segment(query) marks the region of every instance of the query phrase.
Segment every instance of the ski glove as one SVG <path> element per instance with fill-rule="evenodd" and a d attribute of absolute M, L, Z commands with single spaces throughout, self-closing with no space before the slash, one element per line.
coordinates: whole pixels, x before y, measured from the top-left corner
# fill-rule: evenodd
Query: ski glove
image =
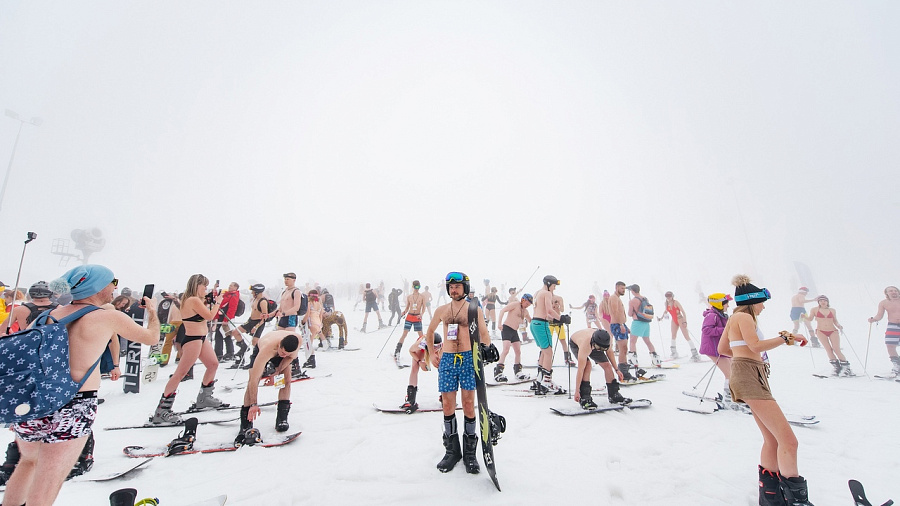
<path fill-rule="evenodd" d="M 493 343 L 489 346 L 479 343 L 479 348 L 480 354 L 485 363 L 491 363 L 499 361 L 499 352 L 496 347 Z"/>

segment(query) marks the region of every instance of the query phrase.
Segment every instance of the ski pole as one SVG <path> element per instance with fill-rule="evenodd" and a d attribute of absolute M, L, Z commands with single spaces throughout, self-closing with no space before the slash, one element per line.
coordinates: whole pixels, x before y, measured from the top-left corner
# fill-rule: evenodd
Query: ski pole
<path fill-rule="evenodd" d="M 703 392 L 703 397 L 706 397 L 709 386 L 714 375 L 715 374 L 709 374 L 709 378 Z M 712 370 L 717 367 L 717 363 L 720 357 L 717 357 L 716 362 L 713 366 L 713 367 L 714 368 L 709 371 L 712 372 Z"/>
<path fill-rule="evenodd" d="M 19 266 L 15 285 L 12 298 L 12 307 L 9 311 L 6 323 L 6 328 L 5 333 L 9 335 L 9 333 L 13 318 L 13 313 L 18 297 L 18 290 L 22 268 L 25 254 L 28 243 L 29 243 L 37 238 L 37 234 L 33 232 L 28 232 L 26 240 L 25 239 Z"/>
<path fill-rule="evenodd" d="M 657 322 L 658 332 L 659 332 L 661 349 L 664 351 L 665 348 L 664 344 L 664 340 L 661 328 L 660 320 L 659 318 L 655 318 Z M 664 352 L 664 357 L 669 358 Z"/>
<path fill-rule="evenodd" d="M 525 282 L 521 286 L 521 287 L 516 293 L 523 291 L 528 282 L 532 279 L 534 275 L 540 268 L 539 264 Z"/>
<path fill-rule="evenodd" d="M 860 361 L 860 358 L 856 352 L 855 349 L 849 339 L 844 332 L 842 328 L 840 331 L 840 335 L 843 336 L 845 341 L 849 344 L 854 355 L 857 359 L 857 361 Z M 868 374 L 866 370 L 864 368 L 864 373 L 868 379 L 872 380 L 871 379 Z"/>
<path fill-rule="evenodd" d="M 872 324 L 872 322 L 869 322 L 869 327 L 868 332 L 867 343 L 865 359 L 864 366 L 864 371 L 868 370 L 867 369 L 867 364 L 869 353 L 869 348 L 871 340 Z"/>
<path fill-rule="evenodd" d="M 567 365 L 568 387 L 568 398 L 572 398 L 571 379 L 571 359 L 566 360 Z M 566 323 L 566 338 L 568 339 L 571 334 L 570 333 L 569 325 Z M 571 346 L 570 349 L 570 354 L 571 352 Z"/>
<path fill-rule="evenodd" d="M 398 322 L 393 328 L 387 339 L 379 352 L 376 357 L 376 359 L 378 359 L 386 346 L 386 345 L 390 340 L 393 334 L 400 322 L 398 320 Z"/>
<path fill-rule="evenodd" d="M 694 386 L 691 390 L 696 390 L 700 383 L 705 379 L 707 375 L 712 375 L 713 371 L 717 366 L 718 358 L 718 356 L 716 361 L 713 365 L 700 379 Z"/>

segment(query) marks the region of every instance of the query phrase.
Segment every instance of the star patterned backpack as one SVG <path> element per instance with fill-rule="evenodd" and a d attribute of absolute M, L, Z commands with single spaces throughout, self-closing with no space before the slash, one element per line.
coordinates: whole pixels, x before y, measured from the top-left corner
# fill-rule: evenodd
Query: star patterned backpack
<path fill-rule="evenodd" d="M 99 308 L 95 306 L 87 306 L 59 320 L 49 316 L 49 310 L 39 316 L 31 328 L 0 338 L 0 423 L 18 423 L 44 417 L 56 411 L 68 403 L 76 394 L 99 363 L 99 358 L 79 382 L 72 381 L 69 358 L 69 337 L 66 325 Z"/>

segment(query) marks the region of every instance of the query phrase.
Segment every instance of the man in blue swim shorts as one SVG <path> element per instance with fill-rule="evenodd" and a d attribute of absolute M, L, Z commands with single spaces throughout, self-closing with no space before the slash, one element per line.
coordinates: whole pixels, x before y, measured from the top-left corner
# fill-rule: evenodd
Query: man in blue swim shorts
<path fill-rule="evenodd" d="M 534 315 L 530 324 L 530 329 L 536 344 L 541 349 L 538 364 L 538 377 L 534 381 L 531 388 L 535 391 L 535 395 L 558 394 L 563 394 L 567 392 L 552 381 L 552 338 L 549 321 L 560 319 L 560 312 L 553 307 L 553 293 L 560 282 L 555 276 L 548 275 L 543 278 L 543 287 L 534 294 Z"/>
<path fill-rule="evenodd" d="M 440 472 L 449 472 L 462 459 L 468 473 L 479 473 L 476 451 L 478 443 L 475 402 L 475 374 L 472 350 L 474 341 L 469 333 L 469 302 L 465 299 L 469 289 L 469 277 L 459 272 L 450 272 L 446 277 L 445 284 L 451 303 L 437 307 L 425 336 L 433 336 L 439 324 L 443 324 L 444 336 L 438 374 L 438 381 L 444 417 L 443 426 L 443 442 L 446 453 L 437 466 Z M 491 342 L 486 325 L 477 325 L 481 346 L 480 350 L 485 363 L 498 361 L 499 357 L 496 347 Z M 458 390 L 460 390 L 464 417 L 464 431 L 462 449 L 459 439 L 455 414 Z M 430 364 L 435 348 L 433 339 L 425 339 L 427 347 L 425 363 Z M 484 317 L 482 309 L 478 306 L 476 322 L 484 323 Z"/>

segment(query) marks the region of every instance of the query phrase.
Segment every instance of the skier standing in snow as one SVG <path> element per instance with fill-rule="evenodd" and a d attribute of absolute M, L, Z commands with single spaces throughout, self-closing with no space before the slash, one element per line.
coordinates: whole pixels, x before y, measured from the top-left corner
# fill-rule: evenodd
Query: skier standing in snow
<path fill-rule="evenodd" d="M 896 377 L 900 376 L 900 356 L 898 356 L 897 348 L 900 343 L 900 289 L 894 286 L 887 286 L 884 291 L 886 298 L 879 303 L 876 315 L 867 319 L 870 324 L 880 321 L 887 312 L 888 322 L 885 335 L 885 342 L 888 354 L 892 363 L 892 376 Z"/>
<path fill-rule="evenodd" d="M 398 319 L 398 325 L 401 320 L 401 312 L 399 300 L 399 296 L 402 292 L 402 290 L 396 288 L 392 288 L 391 292 L 388 296 L 388 306 L 391 312 L 389 320 L 388 326 L 393 326 L 393 320 L 395 313 Z"/>
<path fill-rule="evenodd" d="M 397 344 L 393 355 L 396 363 L 400 366 L 400 351 L 403 344 L 408 333 L 411 329 L 418 333 L 419 340 L 424 335 L 422 331 L 422 312 L 425 305 L 425 296 L 419 292 L 421 286 L 419 280 L 414 280 L 412 284 L 413 291 L 406 299 L 405 307 L 397 321 L 404 320 L 404 329 Z"/>
<path fill-rule="evenodd" d="M 747 276 L 739 275 L 732 280 L 735 290 L 734 300 L 737 306 L 728 321 L 718 345 L 718 353 L 733 357 L 730 385 L 732 396 L 735 402 L 742 402 L 748 405 L 763 437 L 759 468 L 759 504 L 763 506 L 787 505 L 794 506 L 812 506 L 808 499 L 808 488 L 806 480 L 799 474 L 797 462 L 798 441 L 784 414 L 772 395 L 768 384 L 769 364 L 764 359 L 764 353 L 781 345 L 806 344 L 804 337 L 783 332 L 777 337 L 762 340 L 757 324 L 757 319 L 770 295 L 768 289 L 761 289 L 752 284 Z"/>
<path fill-rule="evenodd" d="M 534 380 L 533 389 L 537 395 L 545 395 L 549 393 L 558 394 L 563 394 L 567 392 L 552 381 L 552 337 L 549 325 L 550 320 L 559 319 L 560 314 L 553 306 L 553 293 L 560 282 L 555 276 L 548 275 L 543 278 L 543 287 L 534 295 L 534 315 L 530 323 L 530 328 L 536 344 L 541 350 L 539 356 L 538 379 Z"/>
<path fill-rule="evenodd" d="M 664 294 L 665 300 L 665 313 L 656 319 L 659 321 L 665 318 L 670 318 L 671 322 L 671 358 L 678 358 L 676 339 L 678 330 L 680 329 L 684 338 L 688 341 L 691 351 L 691 360 L 695 362 L 699 362 L 700 358 L 694 343 L 691 339 L 688 330 L 686 318 L 686 313 L 680 302 L 675 299 L 673 292 L 668 291 Z"/>
<path fill-rule="evenodd" d="M 629 345 L 629 358 L 632 365 L 638 366 L 636 347 L 637 338 L 642 337 L 650 352 L 652 365 L 656 366 L 661 365 L 661 360 L 655 350 L 655 348 L 650 339 L 650 327 L 649 323 L 652 319 L 653 315 L 642 312 L 642 307 L 647 303 L 647 299 L 640 294 L 640 288 L 636 283 L 628 287 L 633 296 L 629 303 L 629 316 L 633 317 Z"/>
<path fill-rule="evenodd" d="M 487 320 L 491 325 L 491 331 L 494 332 L 497 326 L 497 322 L 496 305 L 501 303 L 496 287 L 492 287 L 489 294 L 485 295 L 485 312 Z"/>
<path fill-rule="evenodd" d="M 181 417 L 174 413 L 172 409 L 178 385 L 199 357 L 205 368 L 201 388 L 195 403 L 196 408 L 212 408 L 222 406 L 223 402 L 213 396 L 218 361 L 213 348 L 206 338 L 208 330 L 207 322 L 217 314 L 223 297 L 221 293 L 212 300 L 211 306 L 207 307 L 204 299 L 210 300 L 206 295 L 206 290 L 209 284 L 208 278 L 201 274 L 195 274 L 190 277 L 181 301 L 182 311 L 182 325 L 185 335 L 182 345 L 182 359 L 167 383 L 154 414 L 150 418 L 150 423 L 181 423 Z"/>
<path fill-rule="evenodd" d="M 533 295 L 525 293 L 520 300 L 511 295 L 507 305 L 499 312 L 498 319 L 501 325 L 501 338 L 504 346 L 498 362 L 494 369 L 494 377 L 496 382 L 507 382 L 507 378 L 503 373 L 505 366 L 505 360 L 510 350 L 514 352 L 514 372 L 516 379 L 523 380 L 529 377 L 522 371 L 521 356 L 521 345 L 518 330 L 521 325 L 530 323 L 531 318 L 528 309 L 533 303 Z"/>
<path fill-rule="evenodd" d="M 836 316 L 836 310 L 830 307 L 830 302 L 827 296 L 821 294 L 816 298 L 817 306 L 811 311 L 810 318 L 816 322 L 816 333 L 828 356 L 830 363 L 834 369 L 833 376 L 855 376 L 850 367 L 849 363 L 840 348 L 840 333 L 843 329 Z"/>
<path fill-rule="evenodd" d="M 576 310 L 584 308 L 587 328 L 591 328 L 593 326 L 599 329 L 601 326 L 599 322 L 600 319 L 597 305 L 595 297 L 592 293 L 582 305 L 575 307 L 570 304 L 568 308 Z"/>
<path fill-rule="evenodd" d="M 366 332 L 367 320 L 370 312 L 374 311 L 378 319 L 379 325 L 379 330 L 386 327 L 380 314 L 377 302 L 378 295 L 371 287 L 371 283 L 366 283 L 363 297 L 365 301 L 365 314 L 363 324 L 361 330 L 362 332 Z"/>
<path fill-rule="evenodd" d="M 299 313 L 304 297 L 300 289 L 295 286 L 296 280 L 296 274 L 292 272 L 287 272 L 283 276 L 285 287 L 281 295 L 275 315 L 277 322 L 277 330 L 283 330 L 296 331 L 300 319 Z M 264 318 L 269 316 L 264 314 Z"/>
<path fill-rule="evenodd" d="M 100 371 L 96 367 L 74 398 L 62 408 L 47 416 L 11 425 L 21 454 L 19 463 L 8 481 L 3 502 L 9 505 L 49 505 L 54 502 L 62 485 L 85 446 L 98 410 L 97 391 L 100 386 Z M 70 369 L 72 378 L 83 378 L 105 349 L 111 335 L 117 335 L 149 346 L 159 341 L 159 323 L 154 299 L 144 298 L 148 328 L 142 328 L 120 311 L 94 310 L 67 326 L 70 345 Z M 58 320 L 89 305 L 102 306 L 112 301 L 117 280 L 108 268 L 90 264 L 70 269 L 61 278 L 50 283 L 51 289 L 57 293 L 70 293 L 74 299 L 72 303 L 51 312 L 51 316 Z"/>
<path fill-rule="evenodd" d="M 281 383 L 276 380 L 276 385 L 279 389 L 275 428 L 279 433 L 289 430 L 288 416 L 291 404 L 291 363 L 298 357 L 299 349 L 299 338 L 295 331 L 277 330 L 263 335 L 258 342 L 259 351 L 256 362 L 249 372 L 248 382 L 240 415 L 241 419 L 240 431 L 235 441 L 235 445 L 250 444 L 260 441 L 259 432 L 253 428 L 253 422 L 259 415 L 261 411 L 258 405 L 258 394 L 259 384 L 266 370 L 274 371 L 273 376 L 281 375 Z"/>
<path fill-rule="evenodd" d="M 465 296 L 469 291 L 469 277 L 462 273 L 452 272 L 447 275 L 445 285 L 451 301 L 437 308 L 425 335 L 433 336 L 439 324 L 443 324 L 444 338 L 438 376 L 438 381 L 444 417 L 443 426 L 443 443 L 446 453 L 436 467 L 442 472 L 448 472 L 463 458 L 467 473 L 476 473 L 480 471 L 476 455 L 478 441 L 475 405 L 475 392 L 476 384 L 472 349 L 474 340 L 469 334 L 468 303 Z M 498 354 L 495 347 L 490 342 L 490 337 L 485 325 L 478 325 L 480 339 L 482 348 L 481 353 L 485 363 L 495 361 Z M 464 417 L 464 431 L 462 451 L 458 434 L 456 415 L 457 391 L 461 391 L 461 398 Z M 435 347 L 432 339 L 426 339 L 428 356 L 435 356 Z M 483 323 L 484 315 L 482 309 L 478 307 L 476 316 Z"/>
<path fill-rule="evenodd" d="M 798 293 L 791 297 L 791 303 L 792 305 L 790 315 L 793 325 L 792 333 L 798 333 L 801 320 L 805 326 L 812 341 L 813 347 L 820 347 L 820 344 L 812 328 L 805 306 L 806 303 L 815 302 L 817 299 L 806 299 L 809 290 L 806 286 L 802 286 L 798 289 Z"/>
<path fill-rule="evenodd" d="M 718 345 L 728 320 L 728 305 L 732 299 L 731 295 L 723 293 L 713 293 L 707 299 L 709 306 L 703 313 L 704 319 L 702 324 L 700 353 L 711 358 L 722 372 L 726 379 L 724 385 L 723 399 L 729 407 L 733 402 L 731 395 L 729 384 L 731 372 L 731 357 L 718 354 Z"/>
<path fill-rule="evenodd" d="M 624 381 L 633 381 L 637 378 L 631 375 L 629 366 L 627 362 L 627 355 L 629 335 L 629 330 L 626 324 L 627 319 L 623 303 L 621 297 L 625 294 L 626 286 L 624 282 L 618 281 L 615 286 L 615 297 L 609 297 L 610 333 L 616 342 L 617 352 L 618 368 L 622 373 L 624 377 Z"/>
<path fill-rule="evenodd" d="M 579 389 L 575 392 L 574 399 L 584 409 L 594 409 L 599 406 L 593 401 L 591 393 L 592 389 L 590 381 L 593 361 L 603 369 L 609 402 L 616 404 L 625 404 L 630 403 L 631 399 L 623 397 L 619 392 L 619 384 L 616 379 L 622 380 L 624 377 L 621 371 L 613 368 L 611 364 L 615 360 L 615 356 L 610 347 L 611 341 L 609 333 L 604 330 L 587 328 L 573 333 L 571 337 L 571 347 L 578 363 L 575 382 Z"/>

